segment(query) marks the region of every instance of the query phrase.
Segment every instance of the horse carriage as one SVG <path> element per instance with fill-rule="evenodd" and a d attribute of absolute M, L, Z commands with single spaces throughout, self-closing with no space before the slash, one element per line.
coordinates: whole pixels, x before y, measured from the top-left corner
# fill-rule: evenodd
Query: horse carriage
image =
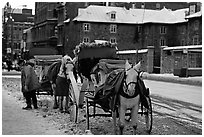
<path fill-rule="evenodd" d="M 78 64 L 77 68 L 83 84 L 79 87 L 74 79 L 73 74 L 69 74 L 71 79 L 70 94 L 70 103 L 71 101 L 70 110 L 71 110 L 70 115 L 71 119 L 75 122 L 77 122 L 78 112 L 78 107 L 84 103 L 85 103 L 86 112 L 85 116 L 86 118 L 86 122 L 87 130 L 90 130 L 90 117 L 102 116 L 105 117 L 113 117 L 114 132 L 116 135 L 117 131 L 117 118 L 119 118 L 119 123 L 118 123 L 121 135 L 125 124 L 129 121 L 132 125 L 134 130 L 134 134 L 136 133 L 137 123 L 137 115 L 140 114 L 145 117 L 144 123 L 146 123 L 146 128 L 148 133 L 150 133 L 152 129 L 152 108 L 151 99 L 149 95 L 149 88 L 146 88 L 141 78 L 142 73 L 140 69 L 141 64 L 139 63 L 133 66 L 128 61 L 122 60 L 118 60 L 116 53 L 116 48 L 113 44 L 106 42 L 100 42 L 96 41 L 95 43 L 90 43 L 88 44 L 82 43 L 75 47 L 78 52 Z M 97 109 L 102 109 L 104 113 L 97 113 Z"/>
<path fill-rule="evenodd" d="M 35 67 L 35 71 L 38 77 L 39 81 L 39 82 L 41 85 L 41 87 L 37 90 L 36 94 L 39 95 L 53 95 L 53 90 L 52 92 L 51 84 L 47 76 L 49 75 L 47 74 L 49 69 L 50 65 L 56 62 L 61 61 L 62 55 L 36 55 L 35 57 L 34 55 L 35 64 L 36 62 Z"/>

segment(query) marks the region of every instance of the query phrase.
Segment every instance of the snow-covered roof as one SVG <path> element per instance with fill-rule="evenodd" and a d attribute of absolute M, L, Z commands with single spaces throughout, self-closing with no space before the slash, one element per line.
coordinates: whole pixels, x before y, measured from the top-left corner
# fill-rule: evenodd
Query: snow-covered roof
<path fill-rule="evenodd" d="M 130 13 L 129 15 L 129 11 L 124 8 L 120 7 L 115 7 L 101 6 L 97 6 L 91 5 L 85 9 L 80 9 L 79 7 L 79 15 L 75 18 L 72 20 L 79 21 L 96 22 L 101 22 L 118 23 L 135 23 L 135 19 Z M 116 13 L 116 17 L 115 20 L 111 20 L 110 16 L 111 12 L 115 12 Z"/>
<path fill-rule="evenodd" d="M 202 49 L 202 45 L 191 45 L 189 46 L 182 46 L 170 47 L 166 47 L 162 50 L 174 50 L 187 49 Z"/>
<path fill-rule="evenodd" d="M 185 17 L 185 11 L 188 11 L 187 7 L 186 9 L 182 9 L 174 11 L 173 11 L 169 9 L 164 8 L 160 10 L 156 10 L 140 9 L 131 9 L 131 11 L 132 15 L 139 19 L 138 22 L 139 23 L 165 23 L 170 24 L 182 22 L 186 22 Z"/>
<path fill-rule="evenodd" d="M 117 51 L 117 54 L 133 54 L 140 53 L 144 53 L 148 52 L 148 49 L 143 49 L 139 50 L 138 51 L 136 50 L 129 50 Z"/>
<path fill-rule="evenodd" d="M 189 10 L 188 8 L 179 10 L 173 11 L 169 9 L 164 8 L 160 10 L 138 9 L 130 9 L 128 10 L 122 7 L 99 6 L 92 5 L 91 5 L 85 9 L 79 8 L 78 16 L 72 20 L 77 21 L 96 22 L 116 23 L 136 24 L 145 23 L 165 23 L 170 24 L 182 22 L 186 22 L 187 21 L 185 18 L 185 12 Z M 115 20 L 111 19 L 110 16 L 111 13 L 116 13 L 116 17 Z"/>
<path fill-rule="evenodd" d="M 198 11 L 200 12 L 197 12 L 193 14 L 186 16 L 187 19 L 197 17 L 201 17 L 202 15 L 202 11 Z"/>

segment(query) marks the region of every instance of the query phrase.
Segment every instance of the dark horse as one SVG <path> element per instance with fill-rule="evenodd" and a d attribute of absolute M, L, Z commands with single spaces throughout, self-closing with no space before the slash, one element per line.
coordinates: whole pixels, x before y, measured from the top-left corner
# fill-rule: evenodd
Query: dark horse
<path fill-rule="evenodd" d="M 66 72 L 67 68 L 68 69 L 66 64 L 64 62 L 62 65 L 62 61 L 57 61 L 59 62 L 53 62 L 55 63 L 51 64 L 48 70 L 47 77 L 49 81 L 50 81 L 54 96 L 54 102 L 53 109 L 57 109 L 59 106 L 61 111 L 62 109 L 63 111 L 63 102 L 64 96 L 58 96 L 56 94 L 57 90 L 56 92 L 56 81 L 58 76 L 59 70 L 60 72 L 60 68 L 63 64 L 64 74 L 67 75 Z M 65 108 L 65 112 L 68 112 L 68 102 L 69 104 L 68 100 L 69 102 L 68 96 L 65 96 L 66 98 Z M 74 72 L 75 80 L 77 77 L 76 70 L 74 66 L 76 65 L 72 64 L 73 67 L 70 68 L 73 70 L 70 70 Z M 69 92 L 70 91 L 66 91 L 70 89 L 65 89 L 65 91 Z"/>

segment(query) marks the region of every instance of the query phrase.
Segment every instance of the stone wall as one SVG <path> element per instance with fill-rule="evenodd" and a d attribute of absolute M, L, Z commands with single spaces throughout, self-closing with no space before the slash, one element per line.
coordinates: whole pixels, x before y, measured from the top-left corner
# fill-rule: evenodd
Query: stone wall
<path fill-rule="evenodd" d="M 152 46 L 148 46 L 148 48 L 147 52 L 140 52 L 143 50 L 139 50 L 137 54 L 136 53 L 122 54 L 118 54 L 119 59 L 128 59 L 130 63 L 134 64 L 140 61 L 142 61 L 142 63 L 141 70 L 146 72 L 151 73 L 153 72 L 153 65 L 154 51 L 154 47 Z"/>
<path fill-rule="evenodd" d="M 161 68 L 160 73 L 174 73 L 175 69 L 180 70 L 178 69 L 187 68 L 202 68 L 202 52 L 198 50 L 199 48 L 192 49 L 190 50 L 186 49 L 174 50 L 162 50 L 166 47 L 162 47 L 161 50 Z M 202 50 L 201 48 L 200 50 Z"/>

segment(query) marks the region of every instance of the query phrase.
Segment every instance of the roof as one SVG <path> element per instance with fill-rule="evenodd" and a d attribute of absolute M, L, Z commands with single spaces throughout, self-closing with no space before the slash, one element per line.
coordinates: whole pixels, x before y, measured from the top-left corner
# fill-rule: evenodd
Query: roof
<path fill-rule="evenodd" d="M 197 17 L 201 17 L 202 16 L 202 12 L 200 11 L 198 12 L 197 12 L 193 14 L 186 16 L 187 19 Z"/>
<path fill-rule="evenodd" d="M 191 45 L 189 46 L 182 46 L 170 47 L 166 47 L 162 50 L 174 50 L 187 49 L 202 49 L 202 45 Z"/>
<path fill-rule="evenodd" d="M 186 22 L 187 21 L 185 18 L 185 12 L 189 10 L 188 8 L 184 9 L 177 10 L 173 11 L 169 9 L 164 8 L 160 10 L 138 9 L 131 9 L 127 10 L 126 8 L 120 7 L 100 6 L 91 5 L 85 9 L 79 8 L 78 15 L 78 16 L 73 19 L 73 21 L 77 21 L 96 22 L 117 23 L 135 24 L 146 23 L 165 23 L 170 24 L 182 22 Z M 110 14 L 112 13 L 115 12 L 116 14 L 116 18 L 115 20 L 111 20 L 110 18 Z"/>
<path fill-rule="evenodd" d="M 117 51 L 117 54 L 133 54 L 140 53 L 144 53 L 148 52 L 148 49 L 143 49 L 139 50 L 138 51 L 136 50 L 129 50 Z"/>
<path fill-rule="evenodd" d="M 80 9 L 79 7 L 79 14 L 76 18 L 72 19 L 76 21 L 82 21 L 97 22 L 101 22 L 118 23 L 135 23 L 135 17 L 133 17 L 130 13 L 129 15 L 129 11 L 124 8 L 120 7 L 115 7 L 101 6 L 97 6 L 91 5 L 85 9 Z M 116 12 L 116 18 L 115 20 L 111 20 L 109 14 L 110 16 L 111 12 Z"/>

